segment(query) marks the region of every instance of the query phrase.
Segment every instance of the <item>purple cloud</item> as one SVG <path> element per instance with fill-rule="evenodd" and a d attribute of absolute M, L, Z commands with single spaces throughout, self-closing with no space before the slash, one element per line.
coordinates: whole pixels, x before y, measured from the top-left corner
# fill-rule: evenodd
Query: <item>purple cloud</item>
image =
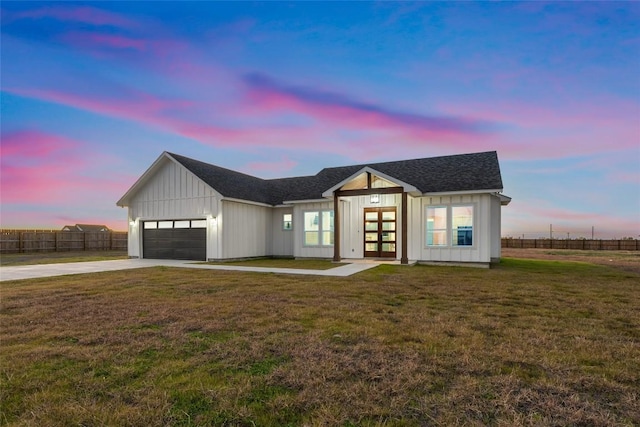
<path fill-rule="evenodd" d="M 132 20 L 119 14 L 88 6 L 58 6 L 47 6 L 36 9 L 23 11 L 11 14 L 7 17 L 9 20 L 28 19 L 37 19 L 50 18 L 66 22 L 75 22 L 99 26 L 107 26 L 123 28 L 133 28 L 138 25 Z"/>
<path fill-rule="evenodd" d="M 470 135 L 485 134 L 490 132 L 492 125 L 488 122 L 467 118 L 451 116 L 424 115 L 394 110 L 389 108 L 353 99 L 348 96 L 331 92 L 321 91 L 306 87 L 284 85 L 265 75 L 258 73 L 253 73 L 244 76 L 243 81 L 247 86 L 252 100 L 259 102 L 265 109 L 291 109 L 298 112 L 334 121 L 349 122 L 357 128 L 407 128 L 424 131 L 433 134 L 461 134 Z"/>

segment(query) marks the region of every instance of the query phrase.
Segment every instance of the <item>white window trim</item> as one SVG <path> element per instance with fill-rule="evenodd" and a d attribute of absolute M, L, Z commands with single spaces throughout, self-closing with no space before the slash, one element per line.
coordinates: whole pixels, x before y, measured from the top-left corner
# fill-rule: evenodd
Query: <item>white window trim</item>
<path fill-rule="evenodd" d="M 306 243 L 305 234 L 308 231 L 316 231 L 314 230 L 306 230 L 304 222 L 305 214 L 308 213 L 318 213 L 319 220 L 317 234 L 318 232 L 318 241 L 322 243 L 322 233 L 327 230 L 322 229 L 322 214 L 325 212 L 334 212 L 334 209 L 310 209 L 302 211 L 302 219 L 303 223 L 302 228 L 302 246 L 306 248 L 330 248 L 334 247 L 334 244 L 322 245 L 324 244 L 319 243 L 316 245 L 311 245 Z M 334 229 L 329 231 L 333 233 L 335 239 L 335 223 L 336 219 L 334 214 Z"/>
<path fill-rule="evenodd" d="M 477 230 L 478 218 L 477 202 L 470 202 L 468 203 L 453 203 L 449 204 L 427 205 L 424 206 L 423 213 L 424 217 L 422 222 L 424 227 L 423 240 L 424 249 L 432 250 L 445 249 L 456 249 L 469 250 L 477 248 L 477 240 L 478 232 Z M 453 245 L 453 228 L 452 207 L 468 207 L 470 206 L 473 210 L 472 229 L 472 245 Z M 446 236 L 447 245 L 427 245 L 427 210 L 430 208 L 446 208 L 447 221 Z"/>
<path fill-rule="evenodd" d="M 425 231 L 423 235 L 424 239 L 424 243 L 425 247 L 430 249 L 435 248 L 445 248 L 449 246 L 447 243 L 449 242 L 450 229 L 449 225 L 450 209 L 449 205 L 427 205 L 424 209 L 424 219 Z M 439 208 L 444 208 L 446 216 L 445 235 L 445 245 L 429 245 L 427 236 L 428 230 L 427 224 L 428 220 L 428 213 L 427 213 L 429 209 L 436 209 Z"/>
<path fill-rule="evenodd" d="M 455 248 L 468 249 L 476 247 L 476 238 L 477 234 L 476 227 L 477 208 L 476 203 L 456 203 L 450 205 L 448 211 L 449 216 L 448 219 L 448 231 L 451 235 L 450 236 L 449 243 L 451 248 Z M 472 245 L 453 245 L 453 218 L 452 211 L 454 207 L 472 207 Z"/>
<path fill-rule="evenodd" d="M 282 230 L 285 231 L 292 231 L 293 229 L 293 213 L 283 213 L 282 216 Z M 290 215 L 291 219 L 288 221 L 286 221 L 285 218 L 286 215 Z M 288 222 L 290 223 L 290 228 L 286 228 L 285 225 Z"/>

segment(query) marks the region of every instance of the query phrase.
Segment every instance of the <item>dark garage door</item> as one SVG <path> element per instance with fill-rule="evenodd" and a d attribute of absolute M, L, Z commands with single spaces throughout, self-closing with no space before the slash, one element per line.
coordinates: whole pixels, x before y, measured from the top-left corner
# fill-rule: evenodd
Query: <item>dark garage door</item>
<path fill-rule="evenodd" d="M 204 220 L 173 220 L 171 221 L 145 221 L 143 229 L 143 257 L 149 259 L 205 260 L 206 260 L 206 229 Z"/>

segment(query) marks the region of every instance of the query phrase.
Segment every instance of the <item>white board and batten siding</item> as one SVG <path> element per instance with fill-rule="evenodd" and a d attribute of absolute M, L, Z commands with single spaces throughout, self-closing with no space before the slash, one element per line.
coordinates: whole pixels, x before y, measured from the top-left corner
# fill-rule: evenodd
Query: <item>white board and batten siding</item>
<path fill-rule="evenodd" d="M 226 200 L 222 200 L 222 211 L 217 220 L 222 233 L 220 241 L 222 246 L 221 256 L 215 258 L 208 256 L 213 259 L 228 259 L 271 256 L 272 219 L 273 213 L 272 207 Z"/>
<path fill-rule="evenodd" d="M 294 254 L 294 231 L 293 227 L 287 230 L 284 229 L 284 215 L 289 214 L 293 216 L 293 207 L 279 207 L 273 209 L 272 221 L 271 224 L 272 236 L 271 255 L 275 257 L 292 257 Z"/>
<path fill-rule="evenodd" d="M 129 203 L 129 256 L 137 257 L 141 256 L 140 250 L 142 242 L 142 221 L 150 220 L 207 219 L 208 257 L 212 257 L 209 251 L 215 252 L 216 245 L 210 239 L 215 238 L 214 218 L 218 215 L 221 196 L 210 187 L 184 167 L 166 158 L 159 169 L 136 193 Z"/>
<path fill-rule="evenodd" d="M 492 262 L 498 262 L 501 257 L 501 199 L 497 196 L 491 196 L 490 206 L 492 211 L 490 212 L 491 218 L 491 254 L 490 254 Z"/>
<path fill-rule="evenodd" d="M 421 197 L 418 203 L 413 203 L 411 207 L 411 232 L 409 257 L 416 260 L 432 262 L 489 263 L 491 259 L 492 248 L 491 241 L 492 227 L 494 223 L 492 217 L 493 197 L 488 194 L 455 194 L 457 195 L 427 196 Z M 452 246 L 450 241 L 446 247 L 426 246 L 426 207 L 447 207 L 460 205 L 472 205 L 474 210 L 473 219 L 473 246 Z M 452 240 L 449 232 L 448 239 Z M 448 226 L 450 230 L 450 217 Z"/>

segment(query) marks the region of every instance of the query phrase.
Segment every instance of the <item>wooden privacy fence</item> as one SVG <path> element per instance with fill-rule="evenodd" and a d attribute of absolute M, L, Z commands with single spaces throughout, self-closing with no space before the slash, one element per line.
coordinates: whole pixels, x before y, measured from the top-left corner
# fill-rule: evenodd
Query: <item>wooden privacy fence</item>
<path fill-rule="evenodd" d="M 569 239 L 565 240 L 561 239 L 524 239 L 502 238 L 502 248 L 545 249 L 562 249 L 585 250 L 618 250 L 635 251 L 640 250 L 640 240 L 636 239 L 614 240 L 609 240 Z"/>
<path fill-rule="evenodd" d="M 127 232 L 117 232 L 113 231 L 105 232 L 83 232 L 50 230 L 3 230 L 0 230 L 0 253 L 52 252 L 69 251 L 106 250 L 127 250 Z"/>

